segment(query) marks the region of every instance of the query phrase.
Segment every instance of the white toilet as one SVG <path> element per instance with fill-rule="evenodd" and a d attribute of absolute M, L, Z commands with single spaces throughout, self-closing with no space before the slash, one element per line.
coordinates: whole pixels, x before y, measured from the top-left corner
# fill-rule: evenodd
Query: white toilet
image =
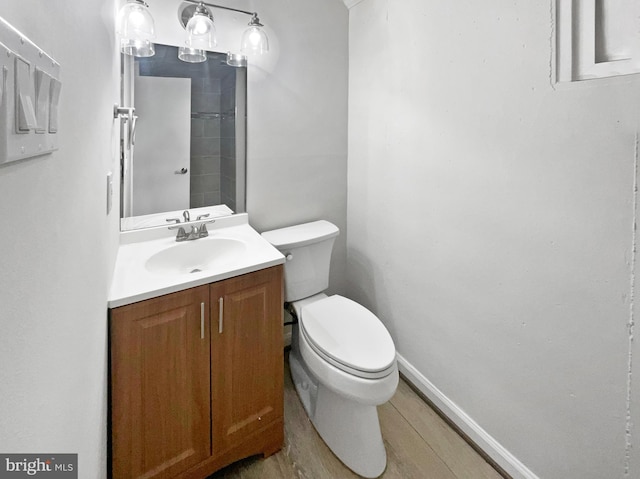
<path fill-rule="evenodd" d="M 386 328 L 374 314 L 359 304 L 339 295 L 327 296 L 323 292 L 328 286 L 331 251 L 339 229 L 329 221 L 316 221 L 309 223 L 265 232 L 262 236 L 283 253 L 287 259 L 284 270 L 285 298 L 289 310 L 298 320 L 292 331 L 292 347 L 289 358 L 292 377 L 297 391 L 308 415 L 321 437 L 338 458 L 354 472 L 364 477 L 372 478 L 380 476 L 386 468 L 386 455 L 380 429 L 376 406 L 387 402 L 396 391 L 398 380 L 395 346 Z"/>

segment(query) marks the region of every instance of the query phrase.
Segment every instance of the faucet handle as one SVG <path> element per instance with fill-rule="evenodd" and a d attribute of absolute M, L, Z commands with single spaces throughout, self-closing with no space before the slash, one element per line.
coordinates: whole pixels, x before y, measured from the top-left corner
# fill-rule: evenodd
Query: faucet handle
<path fill-rule="evenodd" d="M 216 221 L 214 220 L 210 220 L 202 223 L 200 225 L 198 236 L 200 238 L 207 237 L 209 233 L 206 227 L 206 224 L 213 223 Z M 208 214 L 204 217 L 209 216 Z"/>
<path fill-rule="evenodd" d="M 199 215 L 197 216 L 197 220 L 201 220 L 201 219 L 209 217 L 210 215 L 208 212 L 207 214 Z"/>
<path fill-rule="evenodd" d="M 187 239 L 189 235 L 186 232 L 183 226 L 172 226 L 167 229 L 172 230 L 178 230 L 176 237 L 176 241 L 183 241 Z"/>
<path fill-rule="evenodd" d="M 178 218 L 170 218 L 166 219 L 166 222 L 175 222 L 177 224 L 181 223 L 180 219 Z"/>
<path fill-rule="evenodd" d="M 189 235 L 186 232 L 183 227 L 179 227 L 178 232 L 176 237 L 176 241 L 183 241 L 187 239 L 188 239 Z"/>

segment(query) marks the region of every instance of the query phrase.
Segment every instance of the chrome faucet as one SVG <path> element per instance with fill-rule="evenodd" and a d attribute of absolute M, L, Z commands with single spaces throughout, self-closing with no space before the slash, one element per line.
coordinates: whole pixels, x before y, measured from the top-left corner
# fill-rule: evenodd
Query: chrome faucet
<path fill-rule="evenodd" d="M 176 241 L 178 242 L 194 240 L 208 236 L 208 231 L 206 227 L 206 224 L 215 222 L 215 220 L 200 221 L 203 219 L 209 217 L 209 214 L 198 215 L 196 221 L 200 223 L 190 224 L 190 232 L 186 231 L 184 226 L 177 226 L 182 223 L 179 218 L 174 218 L 166 219 L 167 222 L 175 222 L 176 226 L 170 226 L 169 230 L 177 229 Z M 183 212 L 184 224 L 190 222 L 190 215 L 188 209 Z"/>

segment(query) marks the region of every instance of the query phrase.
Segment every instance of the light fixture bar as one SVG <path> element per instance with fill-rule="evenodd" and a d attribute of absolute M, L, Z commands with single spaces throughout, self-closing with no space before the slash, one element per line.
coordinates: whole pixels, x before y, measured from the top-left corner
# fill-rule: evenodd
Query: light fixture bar
<path fill-rule="evenodd" d="M 237 59 L 229 52 L 227 62 L 230 66 L 246 66 L 248 55 L 260 55 L 269 51 L 269 44 L 267 35 L 262 29 L 263 25 L 258 18 L 258 13 L 226 6 L 209 3 L 199 0 L 184 0 L 178 10 L 179 21 L 187 32 L 187 39 L 186 44 L 191 50 L 203 54 L 196 57 L 185 53 L 187 49 L 183 48 L 179 57 L 183 61 L 195 62 L 206 61 L 206 51 L 215 46 L 215 28 L 213 24 L 213 16 L 208 7 L 226 10 L 251 16 L 247 29 L 242 33 L 240 48 L 240 53 Z"/>
<path fill-rule="evenodd" d="M 207 6 L 226 10 L 232 11 L 249 15 L 253 16 L 258 14 L 255 12 L 251 12 L 234 8 L 220 5 L 213 4 L 196 0 L 183 0 L 189 3 L 196 4 L 203 4 Z"/>

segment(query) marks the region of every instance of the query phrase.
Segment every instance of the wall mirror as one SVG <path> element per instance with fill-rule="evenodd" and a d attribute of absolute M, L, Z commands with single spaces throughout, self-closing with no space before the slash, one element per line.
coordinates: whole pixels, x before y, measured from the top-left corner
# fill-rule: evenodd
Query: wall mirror
<path fill-rule="evenodd" d="M 207 52 L 208 60 L 201 63 L 188 63 L 178 60 L 178 47 L 156 44 L 156 53 L 153 57 L 138 58 L 122 54 L 122 92 L 121 105 L 135 108 L 131 119 L 121 120 L 121 230 L 126 230 L 165 225 L 169 217 L 181 217 L 184 210 L 197 209 L 196 214 L 210 213 L 211 217 L 245 212 L 246 130 L 246 67 L 233 67 L 226 64 L 226 54 Z"/>

